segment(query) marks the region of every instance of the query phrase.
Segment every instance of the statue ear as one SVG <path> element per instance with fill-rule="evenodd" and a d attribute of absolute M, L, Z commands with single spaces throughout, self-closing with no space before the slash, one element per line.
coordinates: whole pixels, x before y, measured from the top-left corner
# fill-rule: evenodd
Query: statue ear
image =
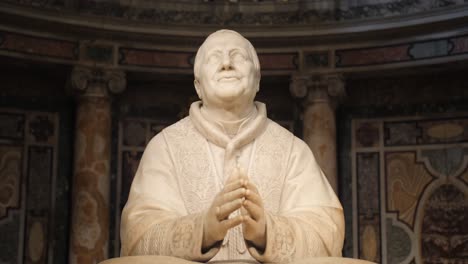
<path fill-rule="evenodd" d="M 200 100 L 202 100 L 202 94 L 199 81 L 196 78 L 194 81 L 194 86 L 197 94 Z"/>

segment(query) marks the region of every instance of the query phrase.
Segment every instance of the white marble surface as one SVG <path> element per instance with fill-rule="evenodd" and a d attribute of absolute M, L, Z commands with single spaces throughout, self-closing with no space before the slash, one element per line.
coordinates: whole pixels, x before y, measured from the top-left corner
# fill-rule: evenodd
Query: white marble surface
<path fill-rule="evenodd" d="M 172 257 L 164 256 L 132 256 L 130 257 L 126 257 L 110 259 L 100 263 L 101 264 L 189 264 L 200 263 L 198 262 L 194 262 Z M 375 262 L 371 262 L 357 259 L 346 258 L 330 257 L 319 257 L 317 258 L 309 258 L 302 260 L 289 263 L 287 264 L 371 264 Z M 213 261 L 207 263 L 218 264 L 248 264 L 259 263 L 254 261 L 248 261 Z"/>

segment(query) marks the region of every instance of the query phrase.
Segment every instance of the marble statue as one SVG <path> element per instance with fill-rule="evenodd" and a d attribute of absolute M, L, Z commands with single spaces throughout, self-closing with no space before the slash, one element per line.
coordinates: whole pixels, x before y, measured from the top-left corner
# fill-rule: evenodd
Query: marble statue
<path fill-rule="evenodd" d="M 341 205 L 317 163 L 309 147 L 301 140 L 267 117 L 265 104 L 254 101 L 260 82 L 260 66 L 256 52 L 251 43 L 236 31 L 221 30 L 209 35 L 197 52 L 194 68 L 194 85 L 200 100 L 190 106 L 189 116 L 166 128 L 152 139 L 147 146 L 131 187 L 128 201 L 123 211 L 121 228 L 122 256 L 145 255 L 171 256 L 187 261 L 200 261 L 242 260 L 250 263 L 261 262 L 274 262 L 285 263 L 313 257 L 341 256 L 344 237 L 344 219 Z"/>

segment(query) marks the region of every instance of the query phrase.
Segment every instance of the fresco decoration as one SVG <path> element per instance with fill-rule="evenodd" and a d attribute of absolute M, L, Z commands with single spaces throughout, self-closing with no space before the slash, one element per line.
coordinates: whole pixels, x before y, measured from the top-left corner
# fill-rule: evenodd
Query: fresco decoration
<path fill-rule="evenodd" d="M 25 115 L 21 113 L 0 112 L 0 138 L 4 139 L 19 140 L 23 139 L 24 135 Z"/>
<path fill-rule="evenodd" d="M 403 0 L 373 1 L 369 0 L 355 1 L 334 1 L 328 0 L 306 1 L 263 1 L 272 9 L 278 12 L 262 11 L 255 5 L 257 1 L 191 1 L 195 4 L 180 4 L 172 4 L 168 1 L 153 1 L 160 4 L 145 1 L 136 3 L 125 1 L 103 0 L 87 0 L 77 2 L 79 3 L 75 8 L 75 12 L 88 15 L 113 17 L 128 20 L 169 25 L 170 24 L 188 24 L 245 25 L 274 25 L 291 24 L 306 25 L 321 22 L 344 21 L 359 19 L 367 19 L 379 17 L 388 17 L 415 14 L 452 6 L 461 6 L 464 1 L 450 0 L 433 0 L 429 1 Z M 71 9 L 63 3 L 67 2 L 63 0 L 54 1 L 50 0 L 10 0 L 9 2 L 17 3 L 21 5 L 32 6 L 50 10 Z M 220 9 L 228 10 L 227 15 L 216 11 Z M 251 12 L 239 12 L 238 9 L 246 9 Z M 308 6 L 310 9 L 300 9 L 296 7 Z M 173 8 L 163 8 L 168 6 L 173 6 Z"/>
<path fill-rule="evenodd" d="M 402 62 L 412 60 L 408 53 L 408 49 L 410 48 L 410 44 L 402 44 L 400 45 L 389 46 L 381 47 L 374 47 L 354 49 L 342 50 L 337 50 L 335 54 L 336 54 L 336 67 L 366 66 L 371 65 L 386 64 L 391 63 Z"/>
<path fill-rule="evenodd" d="M 451 39 L 451 41 L 453 45 L 453 49 L 451 50 L 451 54 L 467 53 L 468 51 L 468 36 L 462 36 L 460 37 L 456 37 Z"/>
<path fill-rule="evenodd" d="M 468 129 L 468 114 L 460 113 L 456 116 L 447 117 L 437 114 L 421 117 L 402 117 L 366 119 L 353 119 L 352 124 L 352 132 L 353 180 L 357 187 L 353 194 L 354 198 L 353 209 L 356 213 L 353 220 L 357 229 L 353 231 L 354 240 L 359 242 L 354 247 L 354 257 L 375 256 L 382 253 L 385 248 L 385 257 L 377 262 L 385 263 L 465 263 L 468 258 L 468 228 L 466 224 L 468 215 L 468 143 L 466 135 Z M 377 208 L 376 216 L 385 217 L 385 220 L 375 221 L 366 220 L 364 212 L 371 216 L 372 208 Z M 369 255 L 372 248 L 373 253 L 376 247 L 378 253 Z M 365 135 L 373 135 L 371 141 Z"/>
<path fill-rule="evenodd" d="M 6 121 L 1 123 L 0 144 L 0 232 L 3 236 L 0 240 L 0 263 L 12 264 L 17 263 L 37 264 L 58 263 L 54 257 L 57 253 L 55 244 L 58 240 L 65 241 L 66 234 L 55 235 L 58 227 L 63 226 L 62 221 L 68 221 L 68 219 L 56 218 L 52 206 L 57 190 L 65 187 L 54 185 L 57 165 L 56 156 L 58 149 L 58 136 L 55 130 L 59 125 L 58 113 L 46 112 L 26 111 L 19 109 L 0 109 L 0 119 Z M 46 119 L 36 118 L 45 116 L 49 117 Z M 52 127 L 52 132 L 47 128 Z"/>
<path fill-rule="evenodd" d="M 27 227 L 25 239 L 25 243 L 24 264 L 46 264 L 47 262 L 48 237 L 49 225 L 49 221 L 47 216 L 38 216 L 28 215 L 27 220 Z"/>
<path fill-rule="evenodd" d="M 9 208 L 18 208 L 20 205 L 21 179 L 22 157 L 22 148 L 17 146 L 0 145 L 0 220 L 7 217 Z"/>
<path fill-rule="evenodd" d="M 258 53 L 258 56 L 262 71 L 263 70 L 298 70 L 298 53 Z"/>
<path fill-rule="evenodd" d="M 2 50 L 16 53 L 47 57 L 61 59 L 70 61 L 74 61 L 78 59 L 78 42 L 74 42 L 66 40 L 56 39 L 26 35 L 9 32 L 0 31 L 3 40 L 0 44 L 0 51 Z"/>
<path fill-rule="evenodd" d="M 384 142 L 386 146 L 410 145 L 414 145 L 417 144 L 417 140 L 421 137 L 421 131 L 417 124 L 413 122 L 385 122 L 384 124 L 385 138 Z"/>
<path fill-rule="evenodd" d="M 305 64 L 307 67 L 314 68 L 323 68 L 330 67 L 329 55 L 329 51 L 318 51 L 314 52 L 307 52 L 304 54 Z"/>
<path fill-rule="evenodd" d="M 18 264 L 17 260 L 20 254 L 19 250 L 23 242 L 23 238 L 21 237 L 19 232 L 22 226 L 21 219 L 21 212 L 17 211 L 10 211 L 7 218 L 2 219 L 0 222 L 0 231 L 2 235 L 2 239 L 0 239 L 0 263 L 11 264 Z"/>
<path fill-rule="evenodd" d="M 51 147 L 43 146 L 31 146 L 28 151 L 29 161 L 28 167 L 27 188 L 28 197 L 27 198 L 27 208 L 28 214 L 30 213 L 34 215 L 46 215 L 50 209 L 50 197 L 52 182 L 52 177 L 53 153 Z"/>
<path fill-rule="evenodd" d="M 55 130 L 53 119 L 53 115 L 43 114 L 37 114 L 39 115 L 30 116 L 28 125 L 29 131 L 28 136 L 30 136 L 30 140 L 34 142 L 42 143 L 46 142 L 48 143 L 53 142 L 57 139 L 54 138 Z"/>
<path fill-rule="evenodd" d="M 123 144 L 126 146 L 138 146 L 143 147 L 145 146 L 147 142 L 146 137 L 147 123 L 143 121 L 137 120 L 124 120 L 122 126 L 123 130 L 122 134 L 123 140 Z"/>
<path fill-rule="evenodd" d="M 404 43 L 386 46 L 350 49 L 336 50 L 336 67 L 357 67 L 384 64 L 396 63 L 444 57 L 468 53 L 468 35 L 462 35 L 460 36 L 428 40 L 418 42 Z"/>
<path fill-rule="evenodd" d="M 81 47 L 80 54 L 81 58 L 83 61 L 99 63 L 106 64 L 113 64 L 114 60 L 114 48 L 112 45 L 96 44 L 92 44 L 84 43 Z"/>
<path fill-rule="evenodd" d="M 142 156 L 143 152 L 139 151 L 124 151 L 122 154 L 123 157 L 122 162 L 122 184 L 120 202 L 120 210 L 122 210 L 128 198 L 129 193 L 132 182 Z"/>
<path fill-rule="evenodd" d="M 358 239 L 359 243 L 359 258 L 375 262 L 380 262 L 381 257 L 380 252 L 380 235 L 381 231 L 380 226 L 380 206 L 378 200 L 374 198 L 379 196 L 379 180 L 378 176 L 379 172 L 379 153 L 357 153 L 357 172 L 358 176 L 357 180 L 358 198 L 359 204 L 358 209 L 359 235 Z"/>
<path fill-rule="evenodd" d="M 442 149 L 437 149 L 421 150 L 421 156 L 427 160 L 426 167 L 431 170 L 433 174 L 440 177 L 449 176 L 457 177 L 461 170 L 467 170 L 463 163 L 465 163 L 468 158 L 468 147 L 455 146 L 457 147 L 449 147 Z"/>
<path fill-rule="evenodd" d="M 190 63 L 194 53 L 188 52 L 180 52 L 159 50 L 141 49 L 129 48 L 123 47 L 119 47 L 119 64 L 122 65 L 145 67 L 162 68 L 169 68 L 192 69 L 193 65 Z"/>
<path fill-rule="evenodd" d="M 411 253 L 411 239 L 407 233 L 400 227 L 393 225 L 393 221 L 390 219 L 386 219 L 387 239 L 387 264 L 395 264 L 403 262 Z"/>
<path fill-rule="evenodd" d="M 442 263 L 466 263 L 468 256 L 468 225 L 466 224 L 468 220 L 468 202 L 467 191 L 463 192 L 459 188 L 452 184 L 443 184 L 434 191 L 426 202 L 422 218 L 421 241 L 421 254 L 423 262 L 431 264 Z"/>
<path fill-rule="evenodd" d="M 432 181 L 433 177 L 426 171 L 424 165 L 416 162 L 416 153 L 411 151 L 409 152 L 387 152 L 385 158 L 386 180 L 387 212 L 397 212 L 399 219 L 411 228 L 414 227 L 415 212 L 418 205 L 419 198 L 428 184 Z"/>
<path fill-rule="evenodd" d="M 468 126 L 468 120 L 463 118 L 448 118 L 446 119 L 425 120 L 417 121 L 405 121 L 401 122 L 395 121 L 384 123 L 385 137 L 385 145 L 390 146 L 405 145 L 428 144 L 436 144 L 457 143 L 468 142 L 468 132 L 465 127 Z"/>
<path fill-rule="evenodd" d="M 380 129 L 377 124 L 370 122 L 363 122 L 356 131 L 355 138 L 356 138 L 355 143 L 356 143 L 358 147 L 376 147 L 378 146 L 380 133 L 379 131 Z"/>
<path fill-rule="evenodd" d="M 468 169 L 466 170 L 460 175 L 460 179 L 468 186 Z M 468 153 L 466 153 L 466 156 L 468 156 Z"/>

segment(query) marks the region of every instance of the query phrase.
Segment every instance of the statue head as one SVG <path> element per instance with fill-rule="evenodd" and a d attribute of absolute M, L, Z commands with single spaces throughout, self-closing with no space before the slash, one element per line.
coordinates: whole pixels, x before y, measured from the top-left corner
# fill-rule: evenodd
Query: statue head
<path fill-rule="evenodd" d="M 209 35 L 200 47 L 195 57 L 194 70 L 195 79 L 194 84 L 198 95 L 203 102 L 203 106 L 216 107 L 228 106 L 231 104 L 235 104 L 248 102 L 253 104 L 255 96 L 259 89 L 260 75 L 260 64 L 255 49 L 249 41 L 237 32 L 230 30 L 220 30 Z"/>

